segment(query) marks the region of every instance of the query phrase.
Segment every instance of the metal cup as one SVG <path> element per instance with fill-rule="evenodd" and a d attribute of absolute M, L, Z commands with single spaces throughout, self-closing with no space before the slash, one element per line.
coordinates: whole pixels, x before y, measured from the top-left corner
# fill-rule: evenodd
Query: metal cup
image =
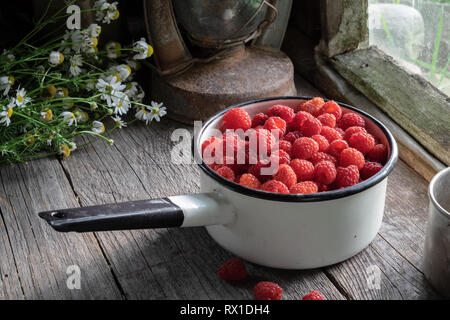
<path fill-rule="evenodd" d="M 430 282 L 434 288 L 447 298 L 450 298 L 450 166 L 434 176 L 429 186 L 429 197 L 430 197 L 428 222 L 425 242 L 424 263 L 424 272 L 426 277 Z"/>

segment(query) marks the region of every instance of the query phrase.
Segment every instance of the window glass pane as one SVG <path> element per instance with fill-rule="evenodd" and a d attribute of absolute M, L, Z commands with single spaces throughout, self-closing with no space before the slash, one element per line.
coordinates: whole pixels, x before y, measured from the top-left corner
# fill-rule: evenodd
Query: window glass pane
<path fill-rule="evenodd" d="M 447 95 L 450 96 L 450 58 L 449 54 L 450 46 L 450 0 L 369 0 L 369 40 L 371 45 L 375 45 L 398 60 L 400 64 L 406 67 L 412 72 L 420 74 Z"/>

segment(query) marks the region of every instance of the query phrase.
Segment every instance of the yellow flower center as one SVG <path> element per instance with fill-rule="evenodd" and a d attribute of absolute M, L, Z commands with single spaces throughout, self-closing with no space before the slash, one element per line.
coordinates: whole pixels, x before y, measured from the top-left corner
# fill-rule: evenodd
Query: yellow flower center
<path fill-rule="evenodd" d="M 131 70 L 130 66 L 126 65 L 125 66 L 125 67 L 128 71 L 129 74 L 131 74 Z"/>
<path fill-rule="evenodd" d="M 104 133 L 105 132 L 105 128 L 104 124 L 102 124 L 101 129 L 101 133 Z"/>
<path fill-rule="evenodd" d="M 148 111 L 144 109 L 142 109 L 142 111 L 144 114 L 148 114 Z"/>
<path fill-rule="evenodd" d="M 92 39 L 93 44 L 92 42 L 92 47 L 97 47 L 98 43 L 98 38 L 94 37 Z"/>
<path fill-rule="evenodd" d="M 115 14 L 113 18 L 113 20 L 114 20 L 118 19 L 120 14 L 118 10 L 115 10 Z"/>
<path fill-rule="evenodd" d="M 61 152 L 63 156 L 63 158 L 68 158 L 70 156 L 70 152 L 71 152 L 69 147 L 65 144 L 64 143 L 61 147 Z"/>
<path fill-rule="evenodd" d="M 8 76 L 9 81 L 11 86 L 14 85 L 15 81 L 15 78 L 11 76 Z"/>
<path fill-rule="evenodd" d="M 35 140 L 34 136 L 33 136 L 30 134 L 26 134 L 27 137 L 29 137 L 26 142 L 29 146 L 32 146 L 34 144 Z"/>
<path fill-rule="evenodd" d="M 47 123 L 48 122 L 53 118 L 53 115 L 52 110 L 48 109 L 47 109 L 45 113 L 44 119 Z"/>
<path fill-rule="evenodd" d="M 116 82 L 118 82 L 122 79 L 120 77 L 117 73 L 113 73 L 113 77 L 116 77 Z"/>
<path fill-rule="evenodd" d="M 147 57 L 150 57 L 153 53 L 153 47 L 150 45 L 148 45 L 148 48 Z"/>
<path fill-rule="evenodd" d="M 10 118 L 11 118 L 11 117 L 13 113 L 13 109 L 11 108 L 8 109 L 7 117 Z"/>
<path fill-rule="evenodd" d="M 58 64 L 61 64 L 64 60 L 64 55 L 61 53 L 59 53 L 59 59 Z"/>

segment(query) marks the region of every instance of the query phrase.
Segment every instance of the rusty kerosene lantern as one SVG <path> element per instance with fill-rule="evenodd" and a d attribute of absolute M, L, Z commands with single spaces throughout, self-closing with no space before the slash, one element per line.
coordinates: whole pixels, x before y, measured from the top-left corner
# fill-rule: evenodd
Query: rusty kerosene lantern
<path fill-rule="evenodd" d="M 189 124 L 194 120 L 203 120 L 229 105 L 248 100 L 271 96 L 288 95 L 295 95 L 293 66 L 289 58 L 279 50 L 286 28 L 292 2 L 291 0 L 145 0 L 144 4 L 147 33 L 155 51 L 155 72 L 152 72 L 152 84 L 151 93 L 154 100 L 163 101 L 168 107 L 172 118 Z"/>

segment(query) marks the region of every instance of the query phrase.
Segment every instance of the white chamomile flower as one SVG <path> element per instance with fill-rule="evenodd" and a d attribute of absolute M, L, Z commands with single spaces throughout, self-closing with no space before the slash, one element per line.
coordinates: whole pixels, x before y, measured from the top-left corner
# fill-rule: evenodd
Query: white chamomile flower
<path fill-rule="evenodd" d="M 13 113 L 13 105 L 12 107 L 10 103 L 8 106 L 3 106 L 2 110 L 0 113 L 0 124 L 2 124 L 8 127 L 11 121 L 10 119 Z"/>
<path fill-rule="evenodd" d="M 151 114 L 152 120 L 154 119 L 158 122 L 160 121 L 160 117 L 162 117 L 167 114 L 166 109 L 166 107 L 163 107 L 163 103 L 158 103 L 154 101 L 152 101 L 151 103 L 152 111 L 151 109 Z"/>
<path fill-rule="evenodd" d="M 79 75 L 81 73 L 82 69 L 81 70 L 82 62 L 82 57 L 80 54 L 76 54 L 71 57 L 69 71 L 71 75 L 75 77 Z"/>
<path fill-rule="evenodd" d="M 67 88 L 63 87 L 56 87 L 55 89 L 54 98 L 61 98 L 68 97 L 68 93 L 69 93 Z"/>
<path fill-rule="evenodd" d="M 52 51 L 49 55 L 49 60 L 48 60 L 51 65 L 54 66 L 60 65 L 64 60 L 64 55 L 60 52 L 56 51 Z"/>
<path fill-rule="evenodd" d="M 125 85 L 122 85 L 120 81 L 119 80 L 118 82 L 116 77 L 111 77 L 108 82 L 101 78 L 100 78 L 96 85 L 96 89 L 100 92 L 102 93 L 101 98 L 101 99 L 106 100 L 107 103 L 110 108 L 113 104 L 113 96 L 117 95 L 117 93 L 123 91 L 121 90 L 125 89 Z"/>
<path fill-rule="evenodd" d="M 91 130 L 95 133 L 99 134 L 103 134 L 105 131 L 105 127 L 103 123 L 99 121 L 93 121 L 92 125 L 92 129 Z"/>
<path fill-rule="evenodd" d="M 135 54 L 133 58 L 133 59 L 138 60 L 146 59 L 146 58 L 151 56 L 153 53 L 153 47 L 147 43 L 145 39 L 141 37 L 141 40 L 134 43 L 133 47 L 133 51 L 137 52 L 136 56 Z"/>
<path fill-rule="evenodd" d="M 111 59 L 115 59 L 121 56 L 121 44 L 118 42 L 114 41 L 110 41 L 105 45 L 105 49 L 107 54 L 107 57 Z"/>
<path fill-rule="evenodd" d="M 21 107 L 25 106 L 27 103 L 31 101 L 31 98 L 30 98 L 26 96 L 26 92 L 24 88 L 21 88 L 19 87 L 16 92 L 16 96 L 14 102 L 16 106 Z"/>
<path fill-rule="evenodd" d="M 10 76 L 1 76 L 0 79 L 0 91 L 3 90 L 3 95 L 6 96 L 13 85 L 14 85 L 15 81 L 14 77 Z"/>
<path fill-rule="evenodd" d="M 137 95 L 138 91 L 138 83 L 134 81 L 126 83 L 126 85 L 124 93 L 132 99 L 134 99 L 135 95 Z"/>
<path fill-rule="evenodd" d="M 127 113 L 131 105 L 128 96 L 124 93 L 119 91 L 114 94 L 116 95 L 112 97 L 113 101 L 114 109 L 114 113 L 117 114 L 122 115 Z"/>
<path fill-rule="evenodd" d="M 74 114 L 74 113 L 66 111 L 64 112 L 62 112 L 61 115 L 66 123 L 67 121 L 68 126 L 72 126 L 72 124 L 78 125 L 77 124 L 76 118 Z"/>
<path fill-rule="evenodd" d="M 91 24 L 86 30 L 86 31 L 89 35 L 89 36 L 94 38 L 98 38 L 101 32 L 101 26 L 100 26 L 97 24 Z"/>
<path fill-rule="evenodd" d="M 128 65 L 123 64 L 119 65 L 113 66 L 107 71 L 114 72 L 119 76 L 121 81 L 125 81 L 131 74 L 131 69 Z"/>
<path fill-rule="evenodd" d="M 88 113 L 83 111 L 79 109 L 78 109 L 74 111 L 73 112 L 75 116 L 75 120 L 76 118 L 77 123 L 86 123 L 88 121 L 89 117 Z"/>
<path fill-rule="evenodd" d="M 121 116 L 113 116 L 115 117 L 111 117 L 115 124 L 118 128 L 122 128 L 127 126 L 125 122 L 119 117 Z"/>
<path fill-rule="evenodd" d="M 140 120 L 147 122 L 145 123 L 147 124 L 152 121 L 152 116 L 151 111 L 150 111 L 145 107 L 139 107 L 137 113 L 136 111 L 135 117 Z"/>
<path fill-rule="evenodd" d="M 99 0 L 94 3 L 94 9 L 96 9 L 97 10 L 96 15 L 96 19 L 97 21 L 109 24 L 110 22 L 119 18 L 119 12 L 117 8 L 117 2 L 109 3 L 105 0 Z"/>
<path fill-rule="evenodd" d="M 96 37 L 92 37 L 87 29 L 84 30 L 71 32 L 70 38 L 71 36 L 72 45 L 72 49 L 76 52 L 82 52 L 91 54 L 95 53 L 99 50 L 97 48 L 98 40 Z"/>
<path fill-rule="evenodd" d="M 135 71 L 138 71 L 141 67 L 141 63 L 138 61 L 130 59 L 126 59 L 125 61 L 130 68 Z"/>
<path fill-rule="evenodd" d="M 52 110 L 48 108 L 46 108 L 40 112 L 41 118 L 43 121 L 48 122 L 52 120 L 53 116 Z"/>

